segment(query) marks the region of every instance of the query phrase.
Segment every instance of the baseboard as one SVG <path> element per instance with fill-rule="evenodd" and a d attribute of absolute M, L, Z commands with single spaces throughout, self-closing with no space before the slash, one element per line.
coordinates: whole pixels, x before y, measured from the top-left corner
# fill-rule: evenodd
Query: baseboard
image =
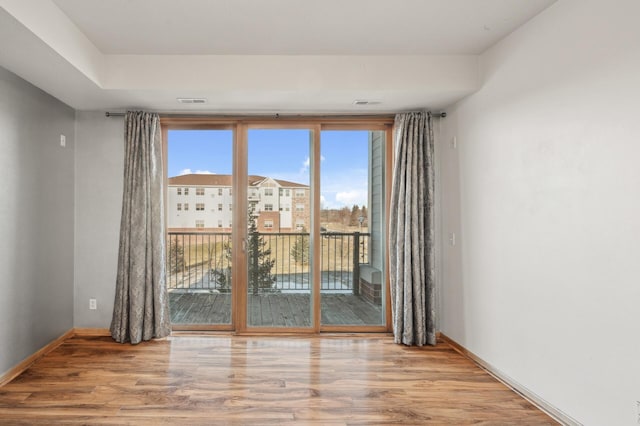
<path fill-rule="evenodd" d="M 469 359 L 495 378 L 554 419 L 564 425 L 573 426 L 581 426 L 581 423 L 577 421 L 540 397 L 516 381 L 476 355 L 444 334 L 440 333 L 440 340 L 448 344 L 457 352 Z"/>
<path fill-rule="evenodd" d="M 107 328 L 74 328 L 74 335 L 77 336 L 111 336 L 110 330 Z"/>
<path fill-rule="evenodd" d="M 35 362 L 42 357 L 54 350 L 66 340 L 74 335 L 76 330 L 71 329 L 48 344 L 27 358 L 5 373 L 0 378 L 0 387 L 1 387 L 8 383 L 27 369 Z"/>

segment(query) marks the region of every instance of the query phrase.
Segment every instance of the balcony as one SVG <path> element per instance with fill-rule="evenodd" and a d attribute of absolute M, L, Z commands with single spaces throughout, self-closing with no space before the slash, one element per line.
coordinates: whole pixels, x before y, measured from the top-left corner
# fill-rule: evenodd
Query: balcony
<path fill-rule="evenodd" d="M 167 282 L 173 324 L 229 324 L 231 320 L 231 233 L 169 232 Z M 322 324 L 341 325 L 380 325 L 384 323 L 381 296 L 381 285 L 377 283 L 377 289 L 371 286 L 370 281 L 381 281 L 379 272 L 376 280 L 371 279 L 368 251 L 370 234 L 364 233 L 334 233 L 322 232 L 321 244 L 322 249 L 320 283 Z M 268 289 L 253 288 L 249 284 L 247 309 L 249 323 L 278 327 L 310 327 L 310 296 L 309 233 L 293 233 L 255 233 L 262 243 L 262 260 L 271 261 L 270 277 L 271 283 Z M 248 259 L 249 264 L 258 259 Z"/>

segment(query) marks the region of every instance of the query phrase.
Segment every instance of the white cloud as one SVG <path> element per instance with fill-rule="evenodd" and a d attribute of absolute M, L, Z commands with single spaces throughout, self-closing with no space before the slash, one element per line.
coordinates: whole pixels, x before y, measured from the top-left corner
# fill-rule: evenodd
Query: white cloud
<path fill-rule="evenodd" d="M 360 205 L 367 205 L 367 191 L 353 189 L 348 191 L 343 191 L 336 193 L 335 198 L 337 202 L 343 205 L 347 206 L 351 206 L 355 204 Z"/>
<path fill-rule="evenodd" d="M 189 168 L 188 168 L 181 170 L 178 174 L 178 175 L 197 174 L 214 174 L 216 173 L 206 170 L 197 170 L 193 171 Z"/>
<path fill-rule="evenodd" d="M 300 169 L 299 173 L 302 174 L 307 172 L 310 166 L 310 158 L 308 155 L 305 160 L 304 160 L 302 164 L 302 168 Z M 322 161 L 320 162 L 325 161 L 325 157 L 321 155 L 320 160 Z"/>

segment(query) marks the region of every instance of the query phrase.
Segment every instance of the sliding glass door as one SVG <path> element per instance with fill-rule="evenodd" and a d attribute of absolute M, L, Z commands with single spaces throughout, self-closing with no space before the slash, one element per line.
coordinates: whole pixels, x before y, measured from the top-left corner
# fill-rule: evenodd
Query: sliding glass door
<path fill-rule="evenodd" d="M 309 129 L 250 129 L 248 133 L 247 152 L 247 231 L 246 235 L 247 285 L 247 327 L 284 328 L 309 328 L 313 326 L 312 294 L 313 284 L 310 268 L 311 191 L 310 182 L 310 148 L 313 134 Z"/>
<path fill-rule="evenodd" d="M 388 295 L 386 253 L 386 231 L 390 126 L 386 124 L 325 124 L 316 121 L 306 125 L 302 122 L 261 124 L 242 121 L 217 124 L 200 123 L 190 129 L 188 123 L 168 124 L 164 132 L 167 143 L 167 281 L 173 328 L 234 330 L 246 332 L 388 331 Z"/>
<path fill-rule="evenodd" d="M 322 201 L 320 213 L 322 248 L 320 255 L 321 271 L 321 323 L 326 326 L 379 326 L 385 324 L 386 293 L 385 288 L 385 192 L 385 132 L 365 130 L 329 130 L 321 132 L 321 197 Z"/>
<path fill-rule="evenodd" d="M 172 130 L 167 133 L 167 199 L 166 208 L 167 230 L 167 284 L 172 324 L 177 325 L 201 326 L 214 325 L 231 327 L 233 310 L 232 297 L 233 279 L 232 274 L 231 251 L 233 190 L 232 185 L 233 143 L 234 135 L 232 130 L 222 129 L 201 130 Z"/>

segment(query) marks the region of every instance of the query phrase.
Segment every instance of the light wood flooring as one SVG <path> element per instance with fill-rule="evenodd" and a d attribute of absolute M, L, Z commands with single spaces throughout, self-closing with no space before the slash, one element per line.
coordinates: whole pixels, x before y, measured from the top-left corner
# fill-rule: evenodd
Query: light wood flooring
<path fill-rule="evenodd" d="M 222 335 L 202 336 L 184 335 L 132 346 L 114 343 L 109 337 L 73 337 L 43 358 L 14 380 L 0 389 L 0 425 L 96 424 L 173 424 L 196 425 L 225 424 L 244 425 L 267 424 L 317 424 L 330 425 L 361 424 L 400 424 L 404 425 L 441 424 L 497 424 L 530 425 L 555 424 L 551 419 L 445 344 L 421 348 L 396 345 L 389 336 L 374 335 L 364 336 L 260 337 Z"/>
<path fill-rule="evenodd" d="M 311 303 L 309 294 L 274 293 L 274 294 L 248 295 L 248 318 L 250 326 L 281 327 L 311 327 L 310 310 Z M 200 292 L 170 291 L 169 296 L 172 324 L 231 324 L 231 294 Z M 384 324 L 381 306 L 377 306 L 369 302 L 360 296 L 349 294 L 322 293 L 321 298 L 321 320 L 323 325 L 380 325 Z"/>

